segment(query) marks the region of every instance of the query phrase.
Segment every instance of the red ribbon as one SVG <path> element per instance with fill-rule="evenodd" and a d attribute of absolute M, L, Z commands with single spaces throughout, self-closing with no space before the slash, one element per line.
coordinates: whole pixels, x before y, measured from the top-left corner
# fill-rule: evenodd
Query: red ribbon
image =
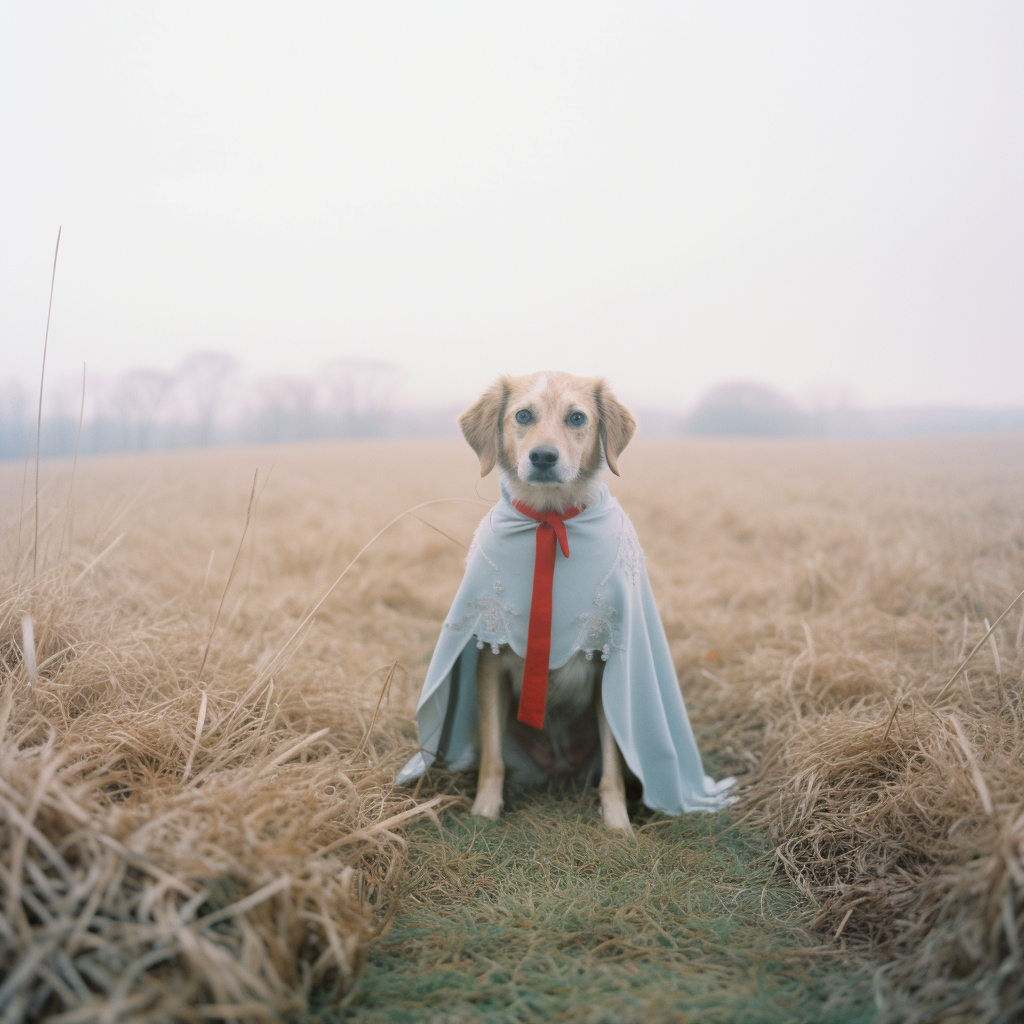
<path fill-rule="evenodd" d="M 524 674 L 517 719 L 540 730 L 543 726 L 546 702 L 551 642 L 552 598 L 556 543 L 565 558 L 569 557 L 568 539 L 564 521 L 575 517 L 581 510 L 572 506 L 563 512 L 538 512 L 521 502 L 513 500 L 514 507 L 523 514 L 537 521 L 535 563 Z"/>

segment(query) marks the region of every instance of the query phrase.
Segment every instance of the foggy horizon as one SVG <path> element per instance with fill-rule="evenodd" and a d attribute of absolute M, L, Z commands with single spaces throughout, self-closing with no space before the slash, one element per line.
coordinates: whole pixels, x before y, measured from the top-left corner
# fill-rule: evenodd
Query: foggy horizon
<path fill-rule="evenodd" d="M 326 363 L 311 375 L 254 375 L 228 352 L 190 352 L 172 372 L 139 366 L 123 374 L 49 380 L 45 389 L 38 445 L 44 457 L 167 449 L 188 450 L 242 444 L 272 444 L 343 438 L 458 437 L 457 417 L 477 396 L 466 396 L 459 402 L 418 403 L 408 398 L 409 373 L 382 360 L 341 359 Z M 633 405 L 640 422 L 639 437 L 685 436 L 807 438 L 887 437 L 1024 430 L 1024 406 L 971 407 L 967 406 L 861 407 L 840 391 L 803 401 L 761 382 L 733 380 L 716 384 L 685 410 Z M 15 380 L 0 381 L 0 460 L 27 458 L 37 444 L 38 392 Z"/>

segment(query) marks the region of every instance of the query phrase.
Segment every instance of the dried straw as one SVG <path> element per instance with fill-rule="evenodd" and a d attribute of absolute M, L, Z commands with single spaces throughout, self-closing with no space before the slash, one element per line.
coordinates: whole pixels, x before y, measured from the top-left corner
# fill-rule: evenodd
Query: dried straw
<path fill-rule="evenodd" d="M 706 465 L 713 451 L 691 450 L 688 481 L 696 496 L 679 495 L 679 508 L 641 492 L 659 517 L 658 534 L 683 539 L 684 564 L 670 570 L 670 545 L 647 544 L 648 559 L 690 703 L 724 741 L 734 770 L 747 769 L 740 814 L 775 838 L 777 863 L 814 903 L 814 925 L 840 941 L 867 947 L 880 959 L 879 994 L 885 1020 L 1009 1022 L 1024 1016 L 1024 960 L 1021 955 L 1024 906 L 1021 795 L 1024 791 L 1021 648 L 1002 626 L 1019 600 L 1024 573 L 1024 443 L 1013 437 L 968 441 L 713 449 L 718 467 Z M 643 536 L 648 513 L 633 517 Z"/>
<path fill-rule="evenodd" d="M 462 551 L 406 516 L 355 562 L 363 541 L 398 512 L 441 494 L 473 493 L 473 455 L 453 442 L 309 445 L 275 453 L 275 484 L 264 493 L 250 584 L 212 642 L 201 688 L 194 684 L 251 492 L 252 453 L 209 453 L 94 461 L 79 473 L 75 507 L 96 547 L 75 546 L 65 567 L 42 565 L 35 582 L 11 573 L 0 606 L 0 694 L 14 694 L 5 710 L 3 876 L 7 927 L 1 971 L 24 980 L 7 1009 L 46 990 L 49 1007 L 87 1012 L 65 962 L 91 956 L 101 967 L 74 969 L 94 1000 L 103 992 L 105 941 L 124 934 L 121 975 L 140 964 L 122 998 L 123 1018 L 173 1016 L 177 999 L 225 1020 L 285 1012 L 321 983 L 341 997 L 375 928 L 386 927 L 403 861 L 402 825 L 441 806 L 392 789 L 395 769 L 413 746 L 412 713 L 429 654 L 462 572 Z M 846 444 L 671 442 L 630 445 L 615 490 L 636 525 L 699 740 L 715 772 L 745 771 L 739 814 L 774 838 L 776 862 L 810 898 L 815 926 L 838 942 L 871 950 L 884 965 L 878 994 L 888 1019 L 1010 1022 L 1022 1015 L 1024 868 L 1023 626 L 1007 610 L 1024 586 L 1024 443 L 1013 437 Z M 20 638 L 23 614 L 35 621 L 39 676 L 30 701 Z M 435 529 L 466 542 L 481 512 L 445 506 Z M 18 465 L 0 480 L 0 501 L 10 496 L 10 549 L 15 562 Z M 112 508 L 140 475 L 154 480 L 134 501 Z M 61 932 L 87 912 L 98 924 Z M 119 906 L 131 906 L 130 919 L 111 926 Z"/>
<path fill-rule="evenodd" d="M 96 555 L 83 548 L 32 576 L 12 574 L 0 583 L 0 1004 L 0 1019 L 13 1022 L 43 1017 L 64 1022 L 280 1019 L 308 1009 L 314 992 L 318 1003 L 341 1004 L 362 972 L 367 944 L 388 925 L 406 852 L 401 827 L 456 801 L 442 793 L 421 802 L 391 784 L 408 741 L 368 735 L 376 694 L 270 678 L 254 686 L 263 645 L 247 657 L 212 658 L 210 642 L 219 612 L 175 599 L 176 612 L 133 571 L 111 561 L 113 550 L 130 529 Z M 231 633 L 231 644 L 252 633 L 245 624 Z M 142 549 L 153 552 L 153 538 L 143 537 Z"/>

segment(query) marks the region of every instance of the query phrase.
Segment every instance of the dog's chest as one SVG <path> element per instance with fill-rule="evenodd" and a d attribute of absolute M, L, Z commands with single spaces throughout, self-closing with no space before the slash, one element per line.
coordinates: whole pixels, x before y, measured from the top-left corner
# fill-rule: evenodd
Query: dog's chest
<path fill-rule="evenodd" d="M 513 716 L 508 723 L 508 729 L 520 748 L 543 774 L 552 779 L 564 779 L 576 776 L 591 762 L 598 748 L 597 702 L 604 663 L 598 659 L 588 660 L 580 650 L 564 666 L 549 673 L 544 726 L 540 731 L 519 722 Z M 512 690 L 517 702 L 521 696 L 524 661 L 508 650 L 508 666 Z"/>
<path fill-rule="evenodd" d="M 546 706 L 547 712 L 558 718 L 575 719 L 584 713 L 593 703 L 603 664 L 598 658 L 588 660 L 583 651 L 577 651 L 566 664 L 549 672 Z M 521 698 L 524 661 L 509 651 L 516 663 L 510 675 L 514 694 L 517 700 Z"/>

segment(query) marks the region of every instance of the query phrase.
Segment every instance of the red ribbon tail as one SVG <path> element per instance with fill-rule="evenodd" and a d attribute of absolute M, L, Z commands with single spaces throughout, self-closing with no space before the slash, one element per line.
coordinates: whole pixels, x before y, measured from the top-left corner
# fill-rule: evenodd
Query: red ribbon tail
<path fill-rule="evenodd" d="M 546 703 L 551 641 L 552 603 L 553 580 L 557 539 L 555 529 L 545 522 L 538 525 L 536 536 L 536 551 L 527 647 L 522 688 L 517 719 L 539 730 L 543 727 Z"/>

